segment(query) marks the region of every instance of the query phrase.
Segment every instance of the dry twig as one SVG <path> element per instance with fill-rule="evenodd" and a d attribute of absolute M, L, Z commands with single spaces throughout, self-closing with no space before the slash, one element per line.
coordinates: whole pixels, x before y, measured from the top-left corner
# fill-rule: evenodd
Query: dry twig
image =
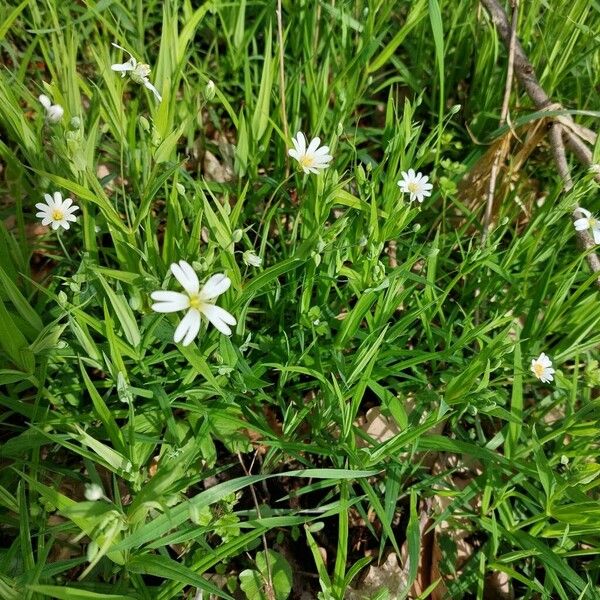
<path fill-rule="evenodd" d="M 510 49 L 512 45 L 514 53 L 514 68 L 517 78 L 538 110 L 561 109 L 560 105 L 553 104 L 550 98 L 540 85 L 533 67 L 516 36 L 514 38 L 514 46 L 510 43 L 513 38 L 512 29 L 505 11 L 498 0 L 480 0 L 481 4 L 486 8 L 506 47 Z M 574 122 L 570 115 L 566 114 L 555 118 L 549 132 L 549 136 L 554 158 L 566 191 L 572 187 L 572 181 L 566 155 L 563 137 L 579 161 L 589 168 L 593 166 L 591 150 L 587 147 L 586 142 L 594 143 L 596 137 L 594 133 Z M 594 273 L 600 273 L 600 260 L 593 250 L 595 246 L 593 238 L 588 231 L 576 231 L 580 245 L 587 253 L 586 257 L 590 268 Z M 583 216 L 576 207 L 573 213 L 573 220 Z M 600 288 L 600 276 L 596 282 Z M 600 174 L 595 177 L 600 182 Z"/>
<path fill-rule="evenodd" d="M 500 168 L 500 161 L 504 159 L 508 151 L 510 144 L 510 140 L 509 136 L 505 136 L 495 155 L 490 175 L 489 186 L 483 225 L 482 238 L 482 245 L 485 244 L 491 222 L 497 176 Z M 511 32 L 509 51 L 509 56 L 503 101 L 499 123 L 500 128 L 506 123 L 508 117 L 509 103 L 513 78 L 516 37 L 516 33 L 518 18 L 518 0 L 513 0 L 513 8 Z"/>

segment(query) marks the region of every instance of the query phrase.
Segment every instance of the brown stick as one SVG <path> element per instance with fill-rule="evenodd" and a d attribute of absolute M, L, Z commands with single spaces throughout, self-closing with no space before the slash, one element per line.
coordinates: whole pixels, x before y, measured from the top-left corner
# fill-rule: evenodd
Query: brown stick
<path fill-rule="evenodd" d="M 580 137 L 574 133 L 574 128 L 570 128 L 569 124 L 574 122 L 570 115 L 562 115 L 560 123 L 555 123 L 550 127 L 549 135 L 554 158 L 563 182 L 565 192 L 572 188 L 572 182 L 563 141 L 563 135 L 577 158 L 588 168 L 592 166 L 592 154 Z M 514 41 L 514 67 L 517 78 L 538 110 L 547 109 L 552 103 L 551 99 L 540 85 L 532 65 L 517 37 Z M 512 30 L 506 12 L 498 0 L 480 0 L 481 4 L 486 8 L 506 47 L 511 49 Z M 587 252 L 586 259 L 591 270 L 595 273 L 600 272 L 600 260 L 593 250 L 595 246 L 594 240 L 588 231 L 575 231 L 581 247 Z M 574 220 L 580 217 L 577 205 L 572 216 Z M 600 277 L 596 282 L 600 288 Z"/>
<path fill-rule="evenodd" d="M 499 123 L 500 128 L 506 123 L 508 116 L 510 96 L 512 87 L 515 53 L 515 49 L 517 38 L 516 33 L 518 18 L 518 0 L 513 0 L 513 9 L 510 42 L 509 47 L 509 56 L 503 101 Z M 497 150 L 491 170 L 490 176 L 488 193 L 482 231 L 482 246 L 486 242 L 491 223 L 497 177 L 499 172 L 501 159 L 504 160 L 506 152 L 509 146 L 508 137 L 505 137 L 501 145 Z"/>

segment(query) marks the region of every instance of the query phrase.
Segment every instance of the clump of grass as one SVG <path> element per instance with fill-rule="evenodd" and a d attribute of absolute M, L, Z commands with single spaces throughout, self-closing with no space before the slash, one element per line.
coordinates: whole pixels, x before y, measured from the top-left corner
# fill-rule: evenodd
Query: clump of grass
<path fill-rule="evenodd" d="M 0 6 L 0 193 L 0 403 L 3 407 L 0 483 L 0 596 L 11 598 L 223 598 L 350 597 L 423 597 L 480 598 L 497 592 L 490 579 L 503 572 L 515 598 L 596 598 L 598 591 L 597 401 L 599 316 L 595 278 L 577 244 L 569 212 L 576 203 L 598 211 L 594 174 L 573 168 L 574 187 L 565 194 L 545 146 L 539 143 L 516 173 L 507 168 L 487 239 L 480 243 L 485 200 L 463 183 L 465 174 L 480 171 L 487 146 L 497 138 L 506 56 L 488 19 L 472 3 L 414 2 L 282 2 L 281 25 L 271 3 L 118 2 L 82 5 L 51 1 Z M 580 123 L 593 127 L 597 116 L 595 32 L 600 20 L 597 8 L 582 0 L 559 2 L 551 13 L 540 0 L 530 1 L 517 30 L 551 97 L 577 110 Z M 231 282 L 215 299 L 187 290 L 189 306 L 216 304 L 235 319 L 219 330 L 204 319 L 198 334 L 175 345 L 174 332 L 183 315 L 155 313 L 151 294 L 159 290 L 181 291 L 171 264 L 186 261 L 202 283 L 221 273 Z M 42 228 L 34 205 L 57 191 L 80 207 L 68 229 Z M 328 146 L 325 168 L 306 174 L 288 153 L 298 130 Z M 401 557 L 402 582 L 375 590 L 360 588 L 367 566 L 382 563 L 391 551 Z M 397 184 L 411 168 L 430 178 L 432 195 L 412 201 Z M 511 103 L 513 127 L 524 136 L 534 119 L 526 97 L 515 91 Z M 556 369 L 550 384 L 538 381 L 529 366 L 544 351 Z M 128 59 L 111 44 L 126 48 L 144 68 L 123 79 L 111 67 Z M 458 563 L 456 534 L 467 540 L 471 552 Z M 439 578 L 425 567 L 433 554 Z"/>

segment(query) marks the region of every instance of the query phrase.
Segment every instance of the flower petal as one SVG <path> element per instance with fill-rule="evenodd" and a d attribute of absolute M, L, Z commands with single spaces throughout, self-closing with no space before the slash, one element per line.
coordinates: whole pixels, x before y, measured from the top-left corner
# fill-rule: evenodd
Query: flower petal
<path fill-rule="evenodd" d="M 538 362 L 544 366 L 548 366 L 548 358 L 543 351 L 539 356 L 537 360 L 537 362 Z"/>
<path fill-rule="evenodd" d="M 200 317 L 198 311 L 191 309 L 186 314 L 176 328 L 174 335 L 174 343 L 180 343 L 185 337 L 187 342 L 190 331 L 195 329 L 194 337 L 198 332 L 200 324 Z"/>
<path fill-rule="evenodd" d="M 192 319 L 190 326 L 187 333 L 182 342 L 182 346 L 189 346 L 196 337 L 200 329 L 201 321 L 200 314 L 196 310 L 190 311 L 192 314 L 191 320 Z"/>
<path fill-rule="evenodd" d="M 333 156 L 332 156 L 328 154 L 323 154 L 325 155 L 315 155 L 314 160 L 315 163 L 327 166 L 329 162 L 333 159 Z"/>
<path fill-rule="evenodd" d="M 214 325 L 217 330 L 226 335 L 231 335 L 232 331 L 228 325 L 235 325 L 237 320 L 224 309 L 213 304 L 207 304 L 202 307 L 202 311 L 209 321 Z"/>
<path fill-rule="evenodd" d="M 130 52 L 124 48 L 117 44 L 113 42 L 111 44 L 112 46 L 125 52 L 131 56 L 132 56 Z"/>
<path fill-rule="evenodd" d="M 214 299 L 228 290 L 231 284 L 231 280 L 223 273 L 212 275 L 203 286 L 199 296 L 204 300 Z"/>
<path fill-rule="evenodd" d="M 308 154 L 314 154 L 317 149 L 319 146 L 321 141 L 319 137 L 316 137 L 311 140 L 306 152 Z"/>
<path fill-rule="evenodd" d="M 199 280 L 191 265 L 182 259 L 179 264 L 175 263 L 171 264 L 170 269 L 172 273 L 188 294 L 197 294 L 199 290 Z"/>
<path fill-rule="evenodd" d="M 56 206 L 59 207 L 62 205 L 62 194 L 58 191 L 57 190 L 54 194 L 54 201 Z"/>
<path fill-rule="evenodd" d="M 185 294 L 179 292 L 164 290 L 159 290 L 151 293 L 150 297 L 159 304 L 153 304 L 151 308 L 156 312 L 166 313 L 179 311 L 189 308 L 189 297 Z"/>
<path fill-rule="evenodd" d="M 52 105 L 47 111 L 47 119 L 52 123 L 56 123 L 62 119 L 64 113 L 64 109 L 59 105 Z"/>
<path fill-rule="evenodd" d="M 306 153 L 306 139 L 303 133 L 299 131 L 298 131 L 296 135 L 295 143 L 294 144 L 297 150 L 299 155 L 302 155 Z"/>
<path fill-rule="evenodd" d="M 589 220 L 586 216 L 585 218 L 580 218 L 574 221 L 574 226 L 577 231 L 581 231 L 585 230 L 589 228 Z"/>
<path fill-rule="evenodd" d="M 43 106 L 47 109 L 51 107 L 51 101 L 49 97 L 44 94 L 38 95 L 38 99 Z"/>
<path fill-rule="evenodd" d="M 579 207 L 574 211 L 577 212 L 577 211 L 581 213 L 586 217 L 591 217 L 591 212 L 584 208 L 580 207 Z"/>
<path fill-rule="evenodd" d="M 593 228 L 592 229 L 592 233 L 594 240 L 595 244 L 600 244 L 600 227 L 595 227 Z"/>
<path fill-rule="evenodd" d="M 132 64 L 131 60 L 121 64 L 112 64 L 111 66 L 111 70 L 118 72 L 125 72 L 134 70 L 135 66 Z"/>
<path fill-rule="evenodd" d="M 76 212 L 80 208 L 76 205 L 74 205 L 66 209 L 63 209 L 66 215 L 71 215 Z"/>
<path fill-rule="evenodd" d="M 159 103 L 162 101 L 162 97 L 154 85 L 146 78 L 144 78 L 143 81 L 144 86 L 151 91 L 152 91 Z"/>

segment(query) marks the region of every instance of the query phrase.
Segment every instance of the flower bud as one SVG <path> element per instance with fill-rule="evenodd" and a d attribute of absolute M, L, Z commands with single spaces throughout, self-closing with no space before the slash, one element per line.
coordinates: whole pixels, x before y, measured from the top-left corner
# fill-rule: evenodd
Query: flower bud
<path fill-rule="evenodd" d="M 246 265 L 254 267 L 260 267 L 262 264 L 262 258 L 257 255 L 253 250 L 249 250 L 243 253 L 243 260 Z"/>
<path fill-rule="evenodd" d="M 145 132 L 149 132 L 150 130 L 150 124 L 147 118 L 143 116 L 139 116 L 139 122 L 142 128 Z"/>
<path fill-rule="evenodd" d="M 96 501 L 101 499 L 104 497 L 104 493 L 102 487 L 94 482 L 89 484 L 85 484 L 85 489 L 84 493 L 85 497 L 88 501 Z"/>
<path fill-rule="evenodd" d="M 209 102 L 213 100 L 215 96 L 216 91 L 216 87 L 214 82 L 211 80 L 209 80 L 204 90 L 204 96 L 207 102 Z"/>
<path fill-rule="evenodd" d="M 364 184 L 366 180 L 366 176 L 365 171 L 362 165 L 358 165 L 355 170 L 355 172 L 356 178 L 359 184 Z"/>

